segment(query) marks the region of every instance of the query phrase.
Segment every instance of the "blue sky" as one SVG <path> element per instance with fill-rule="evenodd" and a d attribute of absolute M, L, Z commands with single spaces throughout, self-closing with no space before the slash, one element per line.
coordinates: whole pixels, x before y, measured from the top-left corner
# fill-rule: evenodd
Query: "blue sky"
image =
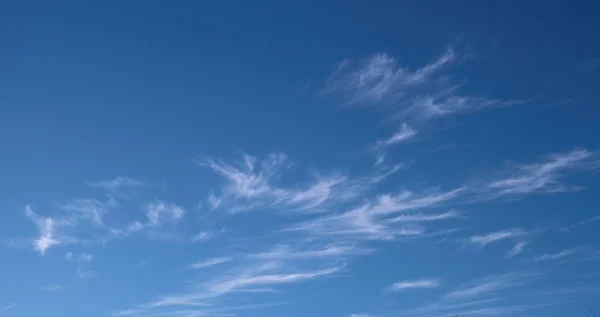
<path fill-rule="evenodd" d="M 128 316 L 185 317 L 216 316 L 317 316 L 338 317 L 448 316 L 457 313 L 473 316 L 585 316 L 588 308 L 598 310 L 600 245 L 599 193 L 600 147 L 597 103 L 600 68 L 600 46 L 594 40 L 600 26 L 595 17 L 598 7 L 586 2 L 449 2 L 283 1 L 124 1 L 70 2 L 22 1 L 0 4 L 0 138 L 2 161 L 0 165 L 0 316 Z"/>

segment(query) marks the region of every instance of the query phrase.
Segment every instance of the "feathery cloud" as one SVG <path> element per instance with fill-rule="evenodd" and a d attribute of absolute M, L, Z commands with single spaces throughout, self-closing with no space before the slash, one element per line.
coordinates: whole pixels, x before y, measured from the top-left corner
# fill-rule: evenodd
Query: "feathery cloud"
<path fill-rule="evenodd" d="M 120 316 L 131 315 L 144 315 L 157 309 L 163 312 L 166 307 L 196 307 L 207 306 L 207 300 L 217 298 L 232 293 L 263 288 L 274 285 L 293 284 L 331 275 L 343 269 L 345 265 L 327 268 L 319 270 L 297 271 L 290 271 L 275 264 L 270 262 L 266 262 L 245 267 L 240 272 L 232 274 L 227 274 L 223 276 L 218 276 L 197 285 L 190 292 L 162 297 L 154 301 L 142 304 L 135 308 L 116 313 Z"/>
<path fill-rule="evenodd" d="M 580 248 L 573 248 L 571 249 L 566 249 L 556 253 L 550 253 L 537 256 L 533 258 L 533 261 L 550 261 L 557 260 L 565 258 L 582 251 L 582 249 Z"/>
<path fill-rule="evenodd" d="M 495 242 L 508 239 L 512 239 L 520 237 L 526 233 L 521 229 L 516 229 L 511 229 L 502 231 L 494 232 L 485 235 L 471 236 L 467 241 L 470 243 L 478 245 L 482 247 Z"/>
<path fill-rule="evenodd" d="M 366 249 L 360 249 L 353 245 L 344 245 L 340 244 L 338 245 L 329 245 L 324 248 L 316 249 L 294 249 L 288 245 L 280 245 L 269 251 L 256 253 L 250 255 L 251 258 L 254 258 L 266 260 L 281 260 L 317 258 L 332 257 L 338 257 L 350 255 L 363 254 L 372 252 L 372 250 Z"/>
<path fill-rule="evenodd" d="M 78 261 L 85 262 L 89 262 L 93 261 L 94 257 L 94 255 L 90 254 L 82 253 L 77 259 Z"/>
<path fill-rule="evenodd" d="M 73 199 L 65 203 L 60 206 L 61 209 L 67 211 L 74 213 L 73 217 L 79 219 L 88 219 L 97 225 L 103 225 L 102 217 L 112 208 L 117 208 L 119 205 L 113 197 L 109 195 L 106 201 L 102 201 L 95 199 L 89 199 L 81 198 Z"/>
<path fill-rule="evenodd" d="M 353 65 L 349 62 L 341 64 L 330 78 L 328 86 L 324 91 L 332 93 L 347 93 L 348 101 L 351 105 L 367 103 L 384 102 L 397 102 L 403 99 L 410 93 L 432 80 L 432 76 L 457 59 L 453 49 L 449 48 L 435 61 L 421 68 L 414 70 L 399 66 L 396 59 L 384 53 L 377 54 L 357 65 Z"/>
<path fill-rule="evenodd" d="M 400 281 L 393 284 L 391 288 L 394 291 L 400 291 L 410 289 L 421 289 L 436 288 L 440 286 L 440 282 L 438 279 L 431 278 L 427 279 L 413 280 L 404 281 Z"/>
<path fill-rule="evenodd" d="M 79 280 L 84 280 L 96 278 L 98 277 L 98 273 L 94 270 L 92 270 L 81 266 L 77 268 L 76 273 L 76 278 Z"/>
<path fill-rule="evenodd" d="M 53 284 L 49 284 L 41 288 L 42 291 L 53 292 L 59 291 L 63 289 L 67 288 L 67 285 Z"/>
<path fill-rule="evenodd" d="M 346 97 L 347 105 L 364 105 L 387 106 L 393 109 L 396 118 L 402 118 L 406 120 L 425 121 L 455 114 L 473 112 L 520 104 L 525 101 L 494 99 L 477 96 L 467 96 L 457 93 L 463 84 L 454 84 L 451 77 L 444 72 L 460 59 L 453 48 L 448 48 L 443 54 L 433 61 L 420 68 L 411 68 L 407 66 L 400 66 L 396 59 L 386 54 L 379 54 L 359 63 L 352 63 L 348 61 L 341 63 L 330 77 L 324 92 L 330 94 L 341 94 Z"/>
<path fill-rule="evenodd" d="M 208 158 L 197 163 L 201 166 L 207 167 L 225 179 L 225 184 L 221 189 L 221 194 L 217 196 L 211 192 L 207 198 L 208 204 L 214 208 L 226 209 L 231 212 L 236 212 L 259 208 L 272 208 L 276 206 L 284 206 L 289 210 L 319 211 L 330 204 L 350 201 L 358 197 L 367 189 L 397 171 L 399 167 L 395 166 L 390 169 L 385 167 L 376 170 L 373 174 L 362 178 L 352 179 L 341 173 L 332 173 L 328 175 L 317 175 L 308 183 L 297 186 L 282 186 L 280 179 L 292 165 L 284 154 L 278 153 L 272 153 L 264 160 L 260 161 L 255 157 L 245 155 L 240 163 L 228 163 Z"/>
<path fill-rule="evenodd" d="M 515 166 L 510 172 L 511 176 L 495 180 L 487 184 L 486 188 L 492 197 L 508 195 L 519 195 L 533 193 L 549 193 L 569 191 L 579 189 L 579 187 L 565 185 L 562 180 L 567 172 L 590 170 L 596 169 L 600 167 L 600 162 L 593 153 L 585 149 L 580 149 L 565 153 L 549 155 L 547 159 L 542 162 Z"/>
<path fill-rule="evenodd" d="M 540 276 L 539 273 L 526 272 L 524 273 L 510 273 L 499 275 L 494 275 L 481 278 L 462 288 L 450 292 L 444 295 L 444 299 L 461 299 L 480 296 L 484 294 L 497 292 L 504 289 L 518 287 Z"/>
<path fill-rule="evenodd" d="M 417 131 L 412 128 L 406 124 L 402 124 L 401 129 L 388 138 L 386 139 L 377 141 L 375 145 L 376 148 L 387 147 L 413 139 L 417 135 Z"/>
<path fill-rule="evenodd" d="M 459 212 L 452 210 L 444 213 L 437 214 L 423 213 L 401 215 L 397 217 L 390 219 L 390 222 L 426 222 L 457 218 L 461 215 Z"/>
<path fill-rule="evenodd" d="M 25 208 L 25 213 L 28 218 L 35 223 L 39 231 L 39 236 L 32 241 L 33 248 L 44 255 L 50 247 L 66 244 L 73 242 L 69 237 L 62 236 L 57 233 L 58 228 L 71 225 L 71 222 L 61 221 L 57 220 L 51 217 L 40 217 L 33 211 L 31 206 L 27 205 Z"/>
<path fill-rule="evenodd" d="M 506 257 L 509 258 L 513 257 L 521 253 L 528 244 L 528 242 L 524 241 L 518 241 L 513 247 L 513 248 L 506 253 Z"/>
<path fill-rule="evenodd" d="M 120 176 L 110 180 L 103 180 L 91 182 L 90 181 L 89 186 L 98 188 L 102 188 L 114 193 L 118 193 L 121 190 L 125 188 L 134 188 L 147 186 L 148 184 L 142 181 L 127 177 L 120 177 Z"/>
<path fill-rule="evenodd" d="M 211 267 L 217 265 L 226 263 L 231 261 L 234 258 L 228 257 L 216 257 L 218 258 L 214 258 L 206 260 L 200 261 L 190 265 L 191 270 L 192 269 L 201 269 Z"/>
<path fill-rule="evenodd" d="M 193 236 L 191 240 L 193 242 L 198 242 L 207 241 L 213 238 L 214 234 L 211 232 L 203 231 Z"/>
<path fill-rule="evenodd" d="M 381 240 L 391 239 L 398 236 L 417 235 L 423 233 L 423 229 L 415 225 L 398 227 L 393 224 L 402 223 L 401 217 L 390 217 L 402 212 L 414 210 L 424 210 L 455 198 L 465 189 L 459 188 L 445 192 L 431 192 L 417 195 L 409 191 L 402 191 L 394 195 L 380 195 L 374 201 L 369 202 L 338 215 L 327 216 L 304 222 L 287 229 L 285 231 L 307 231 L 316 235 L 336 235 L 354 239 Z M 420 219 L 415 217 L 413 222 L 424 221 L 425 217 Z"/>

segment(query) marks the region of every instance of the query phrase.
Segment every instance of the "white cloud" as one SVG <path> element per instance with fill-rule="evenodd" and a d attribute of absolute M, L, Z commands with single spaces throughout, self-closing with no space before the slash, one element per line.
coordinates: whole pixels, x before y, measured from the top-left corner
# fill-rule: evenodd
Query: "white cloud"
<path fill-rule="evenodd" d="M 348 317 L 374 317 L 376 316 L 368 314 L 362 313 L 355 313 L 353 314 L 352 314 Z"/>
<path fill-rule="evenodd" d="M 390 220 L 390 222 L 425 222 L 443 220 L 457 218 L 461 215 L 459 212 L 452 210 L 444 213 L 438 214 L 421 213 L 413 214 L 409 214 L 401 215 Z"/>
<path fill-rule="evenodd" d="M 286 229 L 285 231 L 307 231 L 316 235 L 336 235 L 354 239 L 383 240 L 391 239 L 398 236 L 418 235 L 424 232 L 422 228 L 412 224 L 404 224 L 403 228 L 394 225 L 404 223 L 402 216 L 389 218 L 401 212 L 416 210 L 424 210 L 455 198 L 465 189 L 459 188 L 445 192 L 439 192 L 433 191 L 423 194 L 416 195 L 409 191 L 402 191 L 394 195 L 380 195 L 374 201 L 365 203 L 341 214 L 322 217 L 315 220 L 310 220 Z M 425 221 L 425 217 L 414 217 L 412 222 Z"/>
<path fill-rule="evenodd" d="M 113 208 L 117 208 L 119 206 L 112 196 L 108 196 L 106 201 L 102 201 L 95 199 L 89 199 L 81 198 L 73 199 L 61 205 L 60 208 L 66 211 L 72 212 L 74 213 L 73 217 L 77 219 L 85 218 L 90 220 L 97 225 L 103 225 L 103 216 L 108 213 L 109 209 Z"/>
<path fill-rule="evenodd" d="M 67 285 L 53 284 L 49 284 L 41 288 L 42 291 L 54 292 L 62 290 L 68 287 Z"/>
<path fill-rule="evenodd" d="M 329 80 L 324 92 L 332 94 L 344 94 L 349 105 L 370 105 L 391 107 L 396 114 L 394 118 L 402 118 L 406 120 L 423 121 L 455 114 L 472 112 L 524 103 L 521 101 L 504 100 L 473 96 L 465 96 L 458 93 L 464 81 L 454 85 L 451 77 L 444 72 L 460 58 L 452 48 L 448 48 L 444 53 L 435 60 L 424 66 L 416 69 L 399 65 L 396 59 L 386 54 L 378 54 L 360 63 L 353 63 L 346 61 L 339 66 Z"/>
<path fill-rule="evenodd" d="M 212 239 L 214 234 L 211 232 L 209 232 L 203 231 L 193 236 L 191 241 L 194 242 L 199 242 L 206 241 Z"/>
<path fill-rule="evenodd" d="M 127 177 L 117 177 L 111 180 L 104 180 L 91 182 L 88 184 L 92 187 L 102 188 L 114 193 L 118 193 L 121 189 L 129 187 L 129 188 L 133 188 L 147 186 L 148 184 L 142 181 Z"/>
<path fill-rule="evenodd" d="M 181 207 L 175 204 L 166 202 L 150 203 L 146 207 L 147 212 L 148 224 L 152 226 L 159 226 L 166 222 L 174 222 L 178 221 L 182 218 L 186 211 Z"/>
<path fill-rule="evenodd" d="M 88 269 L 80 266 L 80 267 L 77 268 L 76 273 L 76 278 L 79 280 L 83 280 L 92 279 L 98 277 L 98 275 L 96 271 L 94 270 Z"/>
<path fill-rule="evenodd" d="M 508 239 L 512 239 L 520 237 L 526 233 L 520 229 L 510 229 L 508 230 L 500 231 L 487 234 L 483 235 L 471 236 L 467 241 L 470 243 L 478 245 L 482 247 L 495 242 Z"/>
<path fill-rule="evenodd" d="M 518 254 L 522 253 L 522 252 L 527 245 L 529 243 L 525 241 L 519 241 L 514 245 L 512 249 L 507 252 L 506 257 L 509 258 L 517 255 Z"/>
<path fill-rule="evenodd" d="M 517 287 L 527 283 L 541 275 L 537 273 L 526 272 L 524 273 L 509 273 L 501 275 L 494 275 L 481 278 L 468 285 L 467 286 L 450 292 L 444 295 L 444 299 L 460 299 L 476 297 L 486 294 L 497 292 L 504 289 Z"/>
<path fill-rule="evenodd" d="M 324 248 L 314 249 L 294 249 L 288 245 L 280 245 L 269 251 L 251 254 L 249 257 L 267 260 L 285 260 L 307 258 L 312 258 L 337 257 L 349 255 L 369 253 L 373 250 L 359 249 L 354 245 L 343 245 L 329 245 Z"/>
<path fill-rule="evenodd" d="M 567 172 L 596 169 L 600 166 L 596 155 L 585 149 L 580 149 L 565 153 L 549 155 L 547 159 L 542 162 L 516 166 L 509 172 L 511 176 L 491 181 L 486 187 L 492 197 L 496 197 L 506 195 L 517 195 L 533 193 L 548 193 L 561 192 L 580 189 L 578 187 L 566 185 L 561 180 Z"/>
<path fill-rule="evenodd" d="M 50 217 L 41 217 L 34 213 L 31 206 L 27 205 L 25 208 L 25 213 L 27 217 L 35 223 L 39 231 L 39 236 L 32 241 L 33 248 L 38 251 L 39 251 L 43 256 L 50 247 L 66 244 L 73 242 L 69 237 L 62 236 L 57 233 L 58 228 L 71 225 L 71 223 L 63 221 L 59 221 Z"/>
<path fill-rule="evenodd" d="M 395 59 L 385 53 L 376 55 L 365 61 L 356 67 L 349 62 L 342 64 L 332 76 L 329 81 L 329 85 L 326 89 L 327 92 L 342 92 L 348 94 L 348 100 L 350 104 L 356 104 L 380 102 L 397 102 L 407 97 L 410 92 L 430 81 L 433 76 L 456 59 L 456 55 L 452 49 L 448 49 L 443 55 L 433 62 L 419 69 L 411 70 L 405 67 L 400 67 Z"/>
<path fill-rule="evenodd" d="M 561 229 L 561 231 L 569 231 L 579 227 L 583 227 L 599 221 L 600 221 L 600 216 L 595 216 L 583 220 L 577 223 Z"/>
<path fill-rule="evenodd" d="M 82 253 L 77 259 L 78 261 L 83 262 L 89 262 L 93 261 L 94 257 L 94 255 L 90 254 Z"/>
<path fill-rule="evenodd" d="M 201 269 L 206 268 L 217 265 L 226 263 L 231 261 L 234 258 L 228 257 L 216 257 L 218 258 L 214 258 L 197 262 L 188 266 L 192 269 Z"/>
<path fill-rule="evenodd" d="M 387 147 L 400 143 L 402 143 L 412 139 L 417 135 L 417 131 L 412 128 L 406 124 L 402 124 L 401 129 L 388 138 L 386 139 L 377 141 L 375 145 L 376 148 Z"/>
<path fill-rule="evenodd" d="M 548 261 L 557 260 L 565 258 L 582 251 L 582 249 L 580 248 L 571 248 L 573 249 L 568 249 L 555 253 L 550 253 L 541 255 L 533 258 L 534 261 Z"/>
<path fill-rule="evenodd" d="M 440 282 L 438 279 L 431 278 L 427 279 L 413 280 L 404 281 L 400 281 L 393 284 L 391 288 L 394 291 L 400 291 L 410 289 L 421 289 L 436 288 L 440 286 Z"/>
<path fill-rule="evenodd" d="M 73 253 L 69 252 L 67 252 L 64 257 L 65 260 L 70 261 L 73 259 Z"/>
<path fill-rule="evenodd" d="M 232 293 L 250 291 L 276 285 L 290 284 L 307 281 L 321 277 L 329 276 L 343 269 L 345 265 L 318 270 L 296 271 L 291 271 L 271 262 L 267 262 L 245 267 L 237 273 L 214 276 L 207 281 L 198 284 L 193 287 L 190 292 L 174 295 L 164 296 L 154 301 L 142 304 L 133 309 L 125 310 L 116 315 L 143 315 L 158 309 L 163 312 L 166 307 L 198 307 L 209 306 L 208 300 L 227 295 Z"/>
<path fill-rule="evenodd" d="M 337 203 L 350 201 L 356 198 L 368 188 L 397 171 L 399 167 L 377 169 L 374 174 L 363 178 L 352 179 L 341 173 L 331 173 L 325 176 L 315 172 L 312 180 L 295 186 L 283 186 L 281 179 L 293 164 L 288 161 L 287 156 L 280 153 L 272 153 L 264 160 L 260 161 L 255 157 L 245 155 L 242 161 L 235 163 L 228 163 L 208 158 L 199 162 L 200 166 L 207 167 L 219 175 L 225 180 L 225 184 L 221 189 L 220 194 L 208 193 L 207 202 L 213 208 L 219 208 L 234 212 L 245 211 L 250 209 L 265 208 L 272 208 L 283 205 L 288 210 L 322 211 L 324 207 Z"/>

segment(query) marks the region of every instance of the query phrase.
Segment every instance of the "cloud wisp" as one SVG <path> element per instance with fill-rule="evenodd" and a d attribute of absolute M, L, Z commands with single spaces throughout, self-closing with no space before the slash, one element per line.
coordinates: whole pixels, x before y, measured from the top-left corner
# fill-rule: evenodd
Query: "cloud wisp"
<path fill-rule="evenodd" d="M 227 295 L 240 292 L 251 292 L 257 289 L 263 289 L 266 287 L 298 283 L 332 275 L 342 270 L 345 266 L 345 264 L 312 270 L 291 270 L 275 263 L 271 262 L 259 262 L 250 265 L 244 264 L 231 272 L 220 276 L 215 276 L 194 286 L 190 291 L 179 294 L 165 296 L 153 301 L 142 304 L 132 309 L 126 310 L 116 313 L 117 316 L 140 315 L 145 315 L 159 311 L 163 313 L 167 310 L 171 309 L 175 311 L 187 307 L 201 307 L 210 306 L 214 300 Z"/>
<path fill-rule="evenodd" d="M 58 232 L 60 228 L 72 226 L 73 222 L 62 220 L 58 220 L 51 217 L 45 217 L 39 216 L 35 213 L 30 205 L 25 206 L 25 213 L 28 218 L 36 224 L 39 232 L 39 236 L 31 241 L 32 247 L 42 255 L 46 254 L 48 249 L 55 246 L 69 244 L 75 242 L 73 238 L 64 235 Z"/>
<path fill-rule="evenodd" d="M 396 117 L 415 122 L 421 122 L 447 116 L 515 105 L 524 103 L 523 101 L 494 99 L 478 96 L 470 96 L 462 95 L 458 92 L 465 81 L 460 79 L 458 84 L 454 83 L 448 72 L 451 66 L 456 65 L 461 58 L 453 48 L 449 47 L 445 52 L 436 59 L 419 68 L 399 65 L 397 59 L 385 53 L 375 55 L 358 63 L 347 61 L 340 63 L 329 79 L 324 92 L 328 94 L 340 94 L 344 96 L 347 104 L 351 106 L 363 105 L 370 106 L 384 106 L 392 109 Z"/>
<path fill-rule="evenodd" d="M 204 260 L 194 263 L 189 266 L 192 269 L 203 269 L 222 264 L 229 262 L 233 260 L 233 258 L 229 257 L 216 257 L 218 258 L 207 259 L 209 260 Z"/>
<path fill-rule="evenodd" d="M 128 177 L 122 177 L 120 176 L 110 180 L 103 180 L 91 182 L 88 183 L 90 187 L 101 188 L 106 190 L 114 194 L 122 195 L 124 190 L 128 189 L 132 189 L 149 186 L 146 182 L 145 182 Z"/>
<path fill-rule="evenodd" d="M 600 162 L 595 154 L 585 149 L 581 149 L 568 152 L 549 155 L 546 159 L 541 162 L 522 165 L 517 165 L 504 172 L 510 176 L 494 180 L 490 182 L 485 186 L 488 198 L 494 198 L 502 196 L 531 194 L 538 193 L 552 193 L 574 191 L 581 189 L 581 187 L 569 185 L 563 182 L 567 173 L 581 171 L 598 169 L 600 166 Z"/>
<path fill-rule="evenodd" d="M 441 283 L 439 279 L 431 278 L 427 278 L 429 279 L 412 280 L 400 281 L 393 284 L 390 288 L 390 290 L 395 292 L 407 290 L 412 289 L 427 289 L 436 288 L 440 287 Z"/>
<path fill-rule="evenodd" d="M 207 198 L 208 205 L 215 209 L 222 209 L 232 212 L 248 211 L 252 209 L 263 208 L 285 207 L 285 210 L 313 212 L 318 212 L 335 203 L 345 203 L 353 200 L 382 180 L 399 170 L 398 166 L 390 168 L 383 166 L 366 176 L 353 179 L 341 173 L 331 173 L 327 175 L 316 175 L 310 182 L 297 186 L 284 186 L 280 180 L 293 165 L 283 153 L 273 153 L 260 162 L 256 157 L 245 155 L 241 162 L 229 163 L 208 158 L 197 162 L 200 166 L 208 168 L 224 179 L 225 183 L 219 194 L 210 193 Z"/>
<path fill-rule="evenodd" d="M 522 229 L 514 228 L 516 229 L 511 229 L 489 233 L 484 235 L 478 235 L 472 236 L 467 239 L 467 242 L 478 246 L 483 247 L 489 244 L 500 241 L 510 239 L 514 239 L 522 237 L 526 233 Z"/>
<path fill-rule="evenodd" d="M 442 215 L 397 215 L 403 212 L 414 211 L 423 211 L 454 199 L 462 193 L 465 188 L 460 188 L 444 192 L 434 191 L 418 194 L 408 191 L 402 191 L 394 195 L 379 195 L 373 202 L 368 202 L 337 215 L 327 216 L 304 222 L 286 229 L 286 231 L 301 231 L 320 236 L 336 236 L 345 237 L 352 240 L 388 240 L 400 236 L 418 235 L 423 233 L 424 229 L 416 224 L 420 222 L 440 220 L 454 216 L 453 213 Z"/>

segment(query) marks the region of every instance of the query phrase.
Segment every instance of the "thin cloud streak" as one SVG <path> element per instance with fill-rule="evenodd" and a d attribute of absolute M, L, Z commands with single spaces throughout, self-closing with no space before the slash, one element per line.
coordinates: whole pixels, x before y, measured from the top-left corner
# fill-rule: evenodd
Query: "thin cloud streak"
<path fill-rule="evenodd" d="M 511 176 L 504 178 L 498 179 L 488 183 L 486 187 L 489 197 L 492 198 L 509 195 L 519 195 L 537 193 L 553 193 L 579 190 L 581 187 L 567 185 L 561 181 L 567 172 L 581 171 L 598 169 L 600 166 L 600 162 L 595 154 L 585 149 L 581 149 L 563 153 L 549 155 L 543 162 L 523 165 L 518 165 L 509 171 Z"/>
<path fill-rule="evenodd" d="M 402 124 L 401 129 L 388 138 L 386 139 L 377 141 L 375 145 L 376 149 L 384 147 L 388 147 L 396 144 L 401 143 L 408 141 L 412 139 L 417 135 L 417 131 L 412 128 L 406 124 Z"/>
<path fill-rule="evenodd" d="M 191 270 L 192 269 L 202 269 L 226 263 L 234 259 L 230 257 L 218 257 L 212 259 L 201 261 L 195 263 L 190 265 Z"/>
<path fill-rule="evenodd" d="M 396 59 L 384 53 L 375 55 L 370 58 L 358 63 L 347 61 L 340 63 L 334 72 L 330 77 L 324 90 L 325 94 L 339 94 L 345 97 L 347 105 L 383 106 L 391 108 L 396 114 L 392 117 L 412 121 L 417 123 L 452 115 L 523 104 L 525 101 L 495 99 L 477 96 L 468 96 L 462 95 L 458 92 L 465 81 L 461 80 L 458 85 L 452 82 L 452 77 L 444 73 L 461 58 L 450 46 L 441 56 L 420 68 L 412 68 L 399 65 Z"/>
<path fill-rule="evenodd" d="M 520 229 L 510 229 L 508 230 L 494 232 L 484 235 L 472 236 L 467 240 L 469 243 L 478 245 L 482 247 L 495 242 L 508 239 L 512 239 L 520 237 L 526 233 Z"/>
<path fill-rule="evenodd" d="M 324 217 L 301 223 L 284 230 L 287 231 L 302 231 L 321 236 L 344 236 L 349 239 L 364 240 L 388 240 L 399 236 L 418 235 L 424 232 L 422 228 L 410 223 L 399 227 L 394 223 L 403 223 L 398 218 L 390 217 L 402 212 L 425 209 L 432 207 L 453 199 L 463 192 L 464 188 L 459 188 L 445 192 L 431 192 L 426 194 L 416 195 L 409 191 L 402 191 L 394 195 L 380 195 L 373 202 L 369 202 L 338 215 Z"/>
<path fill-rule="evenodd" d="M 506 258 L 510 258 L 515 256 L 523 252 L 523 251 L 528 244 L 528 242 L 524 241 L 519 241 L 514 245 L 512 249 L 507 252 L 506 257 Z"/>
<path fill-rule="evenodd" d="M 129 177 L 123 177 L 119 176 L 111 180 L 104 180 L 89 182 L 90 187 L 102 188 L 114 193 L 117 193 L 121 190 L 125 188 L 136 188 L 141 187 L 148 186 L 148 184 L 142 181 L 137 180 Z"/>
<path fill-rule="evenodd" d="M 399 291 L 411 289 L 424 289 L 437 288 L 441 285 L 439 280 L 431 278 L 429 279 L 412 280 L 406 281 L 400 281 L 393 284 L 391 288 L 392 291 Z"/>

